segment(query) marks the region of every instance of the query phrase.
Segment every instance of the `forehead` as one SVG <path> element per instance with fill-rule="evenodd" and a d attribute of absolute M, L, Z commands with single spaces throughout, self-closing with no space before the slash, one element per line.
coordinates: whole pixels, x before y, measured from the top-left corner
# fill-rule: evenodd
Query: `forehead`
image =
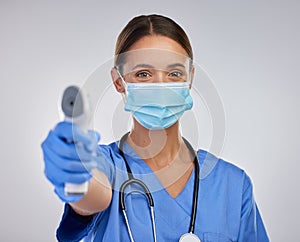
<path fill-rule="evenodd" d="M 153 49 L 138 49 L 127 52 L 123 55 L 125 55 L 123 67 L 125 71 L 130 71 L 135 69 L 139 67 L 146 67 L 163 70 L 168 70 L 171 68 L 179 67 L 184 68 L 189 68 L 190 58 L 180 53 L 164 49 Z"/>
<path fill-rule="evenodd" d="M 177 53 L 182 55 L 186 55 L 187 57 L 187 53 L 185 50 L 179 43 L 172 39 L 168 37 L 160 35 L 150 35 L 142 38 L 135 42 L 129 49 L 129 51 L 139 50 L 144 49 L 159 49 Z"/>
<path fill-rule="evenodd" d="M 127 52 L 121 54 L 117 57 L 118 61 L 124 72 L 128 72 L 132 71 L 134 67 L 138 65 L 143 66 L 150 66 L 157 69 L 164 69 L 168 68 L 168 66 L 180 63 L 184 67 L 188 68 L 192 62 L 184 48 L 181 45 L 171 38 L 159 35 L 150 35 L 142 38 L 137 41 L 131 46 Z"/>

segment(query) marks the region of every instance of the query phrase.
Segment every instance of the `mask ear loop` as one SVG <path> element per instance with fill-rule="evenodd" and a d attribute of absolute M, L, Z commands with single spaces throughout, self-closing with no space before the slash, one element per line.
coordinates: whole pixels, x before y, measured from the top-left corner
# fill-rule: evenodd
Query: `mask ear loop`
<path fill-rule="evenodd" d="M 188 83 L 189 81 L 189 87 L 191 91 L 192 88 L 192 84 L 194 75 L 193 71 L 194 73 L 194 69 L 193 60 L 191 59 L 188 61 L 190 62 L 189 65 L 189 78 Z"/>
<path fill-rule="evenodd" d="M 115 67 L 118 74 L 121 80 L 124 87 L 125 92 L 124 92 L 120 95 L 122 95 L 122 97 L 124 103 L 126 102 L 127 92 L 127 84 L 120 72 L 118 68 L 119 67 Z"/>

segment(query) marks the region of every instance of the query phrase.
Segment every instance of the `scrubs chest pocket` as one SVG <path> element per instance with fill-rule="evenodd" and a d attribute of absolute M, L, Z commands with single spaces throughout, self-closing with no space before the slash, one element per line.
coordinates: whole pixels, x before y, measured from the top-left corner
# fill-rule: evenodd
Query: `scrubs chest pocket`
<path fill-rule="evenodd" d="M 226 236 L 222 234 L 216 233 L 204 233 L 203 238 L 204 236 L 204 241 L 202 242 L 235 242 Z"/>

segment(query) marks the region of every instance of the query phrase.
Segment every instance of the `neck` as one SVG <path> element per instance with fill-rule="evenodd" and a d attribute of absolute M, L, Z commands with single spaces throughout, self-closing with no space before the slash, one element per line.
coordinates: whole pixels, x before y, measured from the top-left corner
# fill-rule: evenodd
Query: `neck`
<path fill-rule="evenodd" d="M 179 154 L 182 147 L 183 142 L 179 130 L 179 126 L 178 122 L 166 129 L 160 130 L 151 130 L 147 129 L 141 125 L 134 119 L 134 123 L 133 128 L 129 135 L 128 142 L 135 151 L 146 163 L 150 164 L 158 169 L 165 167 L 169 165 L 173 162 L 176 157 L 177 159 Z"/>

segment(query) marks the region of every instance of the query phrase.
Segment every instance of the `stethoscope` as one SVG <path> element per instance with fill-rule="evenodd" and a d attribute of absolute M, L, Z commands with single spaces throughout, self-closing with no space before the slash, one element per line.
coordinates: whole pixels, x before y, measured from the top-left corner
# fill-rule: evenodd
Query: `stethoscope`
<path fill-rule="evenodd" d="M 130 239 L 131 242 L 134 242 L 134 240 L 131 229 L 129 223 L 126 211 L 125 196 L 124 197 L 126 187 L 132 184 L 139 185 L 143 190 L 147 198 L 150 209 L 153 234 L 154 241 L 156 242 L 156 232 L 154 210 L 154 203 L 153 198 L 150 191 L 144 182 L 138 179 L 135 179 L 131 170 L 126 160 L 124 153 L 122 149 L 123 145 L 129 134 L 129 132 L 122 137 L 119 143 L 119 152 L 123 159 L 125 163 L 128 176 L 128 180 L 127 180 L 121 185 L 119 193 L 119 201 L 120 209 L 122 210 Z M 198 236 L 194 234 L 198 198 L 200 177 L 199 173 L 200 171 L 198 160 L 190 143 L 183 137 L 184 142 L 191 153 L 194 157 L 194 161 L 195 169 L 194 168 L 195 176 L 193 194 L 193 200 L 191 217 L 189 229 L 189 232 L 184 234 L 180 237 L 179 242 L 201 242 Z"/>

